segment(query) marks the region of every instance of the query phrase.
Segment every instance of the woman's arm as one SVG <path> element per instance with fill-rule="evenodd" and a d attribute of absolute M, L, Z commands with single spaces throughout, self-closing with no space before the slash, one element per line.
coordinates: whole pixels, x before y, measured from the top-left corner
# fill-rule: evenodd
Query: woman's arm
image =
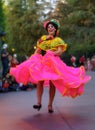
<path fill-rule="evenodd" d="M 35 53 L 39 53 L 40 54 L 41 53 L 41 49 L 39 48 L 37 48 L 34 53 L 35 55 Z"/>
<path fill-rule="evenodd" d="M 58 47 L 57 51 L 54 52 L 55 57 L 56 56 L 60 56 L 62 53 L 62 47 L 60 47 L 62 46 Z"/>

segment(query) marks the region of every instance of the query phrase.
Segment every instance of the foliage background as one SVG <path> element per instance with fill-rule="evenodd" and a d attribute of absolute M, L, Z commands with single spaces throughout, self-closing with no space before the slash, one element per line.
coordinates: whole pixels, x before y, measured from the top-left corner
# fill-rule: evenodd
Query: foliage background
<path fill-rule="evenodd" d="M 44 0 L 31 0 L 8 0 L 9 4 L 5 6 L 3 3 L 4 8 L 3 9 L 3 10 L 5 14 L 5 18 L 2 16 L 4 16 L 3 12 L 2 15 L 0 12 L 0 17 L 4 18 L 3 19 L 3 24 L 1 25 L 0 23 L 0 26 L 5 27 L 4 29 L 7 33 L 6 38 L 6 42 L 8 43 L 10 53 L 12 50 L 12 48 L 14 48 L 16 53 L 20 56 L 24 56 L 26 55 L 30 56 L 34 51 L 34 45 L 35 47 L 37 41 L 40 37 L 42 35 L 46 33 L 46 32 L 43 28 L 43 22 L 47 19 L 49 19 L 54 18 L 59 20 L 61 26 L 60 31 L 60 35 L 68 45 L 68 47 L 67 51 L 63 54 L 62 58 L 67 57 L 65 58 L 72 56 L 70 55 L 74 55 L 79 58 L 81 55 L 85 54 L 86 57 L 93 57 L 91 56 L 95 54 L 95 1 L 93 0 L 72 0 L 66 0 L 65 3 L 62 0 L 51 3 L 49 0 L 48 2 Z M 6 26 L 5 24 L 6 21 Z"/>

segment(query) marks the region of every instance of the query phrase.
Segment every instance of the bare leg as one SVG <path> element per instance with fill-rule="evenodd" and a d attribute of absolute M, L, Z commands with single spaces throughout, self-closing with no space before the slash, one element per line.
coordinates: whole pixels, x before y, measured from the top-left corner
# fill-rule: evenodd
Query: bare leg
<path fill-rule="evenodd" d="M 39 82 L 37 86 L 37 104 L 40 105 L 41 105 L 42 98 L 43 92 L 43 85 L 44 81 L 39 81 Z"/>
<path fill-rule="evenodd" d="M 41 104 L 43 91 L 43 85 L 44 81 L 39 81 L 37 85 L 37 104 L 32 106 L 34 107 L 32 108 L 39 110 L 41 109 L 42 105 Z"/>
<path fill-rule="evenodd" d="M 54 100 L 55 92 L 56 92 L 55 86 L 53 85 L 53 83 L 50 81 L 50 89 L 49 89 L 49 104 L 48 105 L 48 109 L 51 110 L 49 111 L 51 113 L 54 111 L 52 109 L 53 100 Z M 50 111 L 51 111 L 51 112 Z"/>

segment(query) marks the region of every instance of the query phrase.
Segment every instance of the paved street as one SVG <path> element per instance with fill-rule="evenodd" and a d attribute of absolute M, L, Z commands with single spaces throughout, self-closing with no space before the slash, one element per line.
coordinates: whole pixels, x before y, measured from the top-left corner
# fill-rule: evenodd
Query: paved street
<path fill-rule="evenodd" d="M 85 90 L 84 94 L 80 97 L 78 97 L 75 99 L 73 99 L 69 97 L 62 97 L 58 91 L 57 90 L 54 102 L 54 113 L 49 115 L 47 107 L 48 105 L 48 88 L 45 88 L 44 94 L 43 97 L 42 109 L 39 111 L 34 110 L 32 107 L 36 102 L 36 90 L 34 89 L 31 91 L 20 91 L 16 92 L 0 93 L 0 130 L 95 130 L 95 72 L 86 72 L 92 76 L 92 80 L 85 86 Z"/>

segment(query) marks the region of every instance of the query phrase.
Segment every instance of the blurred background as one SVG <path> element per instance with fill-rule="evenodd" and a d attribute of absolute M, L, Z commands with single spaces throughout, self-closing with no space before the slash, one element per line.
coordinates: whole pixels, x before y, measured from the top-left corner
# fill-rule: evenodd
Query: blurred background
<path fill-rule="evenodd" d="M 8 43 L 8 49 L 9 53 L 16 53 L 18 57 L 19 61 L 22 61 L 33 53 L 35 49 L 37 40 L 44 34 L 46 33 L 43 27 L 43 22 L 48 19 L 54 19 L 52 18 L 59 20 L 60 24 L 60 28 L 59 33 L 62 39 L 68 44 L 68 48 L 66 52 L 62 55 L 62 59 L 68 64 L 70 64 L 70 58 L 73 54 L 76 58 L 78 64 L 79 59 L 83 54 L 87 58 L 91 58 L 95 53 L 95 0 L 0 0 L 0 49 L 4 43 Z"/>

